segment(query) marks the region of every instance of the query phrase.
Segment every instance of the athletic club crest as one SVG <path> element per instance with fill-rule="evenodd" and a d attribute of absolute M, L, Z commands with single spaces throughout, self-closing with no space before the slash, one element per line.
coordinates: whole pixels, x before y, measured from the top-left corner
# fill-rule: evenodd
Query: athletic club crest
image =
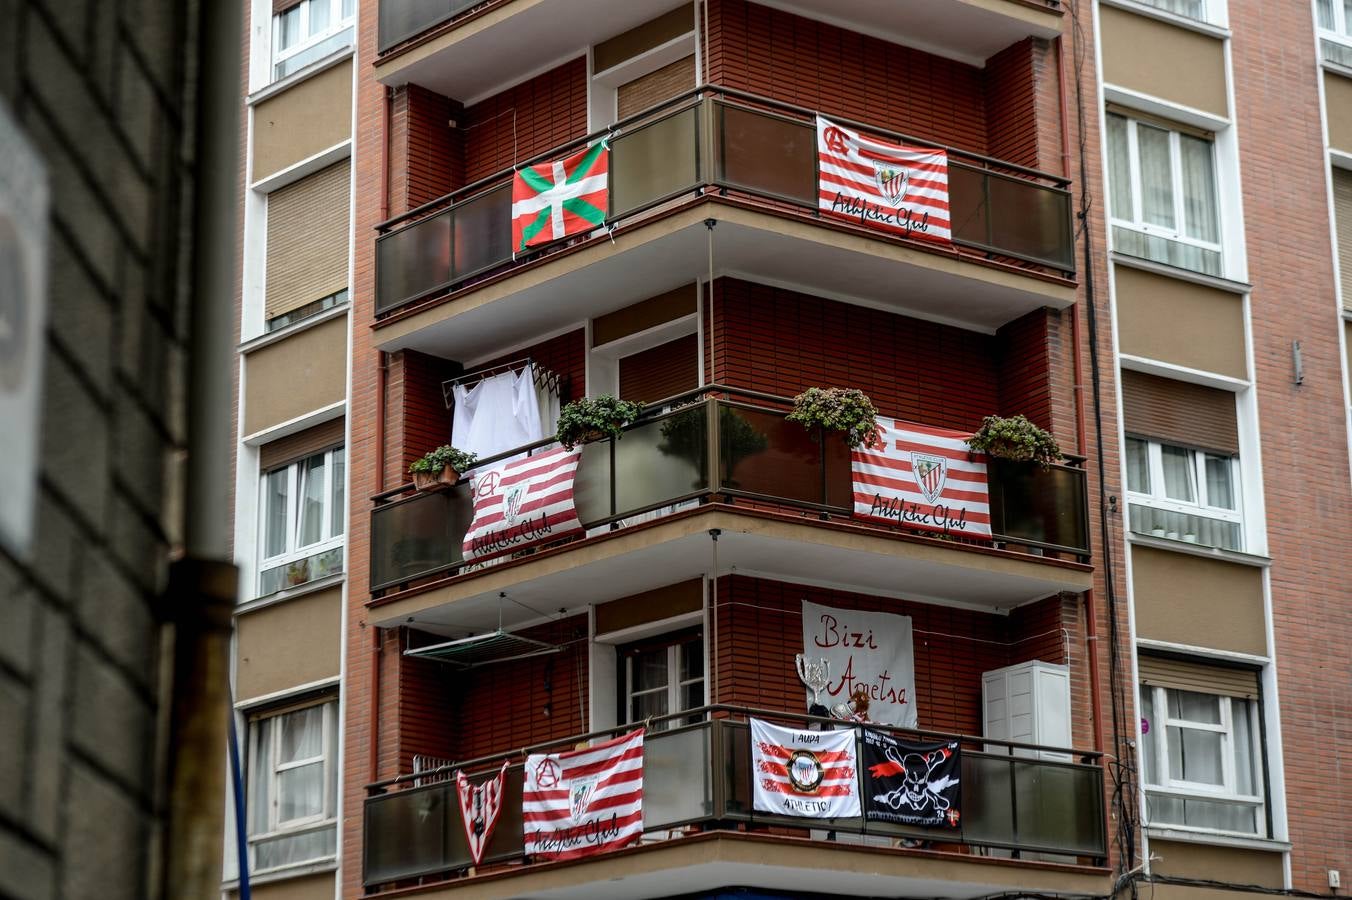
<path fill-rule="evenodd" d="M 913 451 L 911 455 L 912 471 L 919 487 L 927 502 L 932 505 L 936 503 L 942 494 L 946 480 L 948 460 L 941 456 Z"/>
<path fill-rule="evenodd" d="M 505 761 L 497 774 L 477 785 L 473 785 L 461 770 L 456 772 L 456 782 L 460 811 L 469 850 L 475 866 L 480 864 L 501 812 L 504 789 L 505 775 L 508 765 Z"/>
<path fill-rule="evenodd" d="M 505 524 L 509 527 L 515 525 L 520 518 L 520 513 L 529 489 L 528 484 L 518 484 L 507 489 L 503 496 L 503 513 Z"/>
<path fill-rule="evenodd" d="M 598 781 L 600 776 L 591 776 L 571 779 L 569 786 L 570 812 L 575 823 L 580 823 L 587 812 Z"/>
<path fill-rule="evenodd" d="M 813 752 L 805 750 L 796 750 L 791 754 L 786 768 L 789 781 L 796 790 L 803 793 L 816 793 L 821 784 L 824 777 L 824 770 L 821 763 Z"/>
<path fill-rule="evenodd" d="M 905 169 L 879 163 L 875 163 L 875 177 L 881 195 L 893 205 L 899 205 L 905 196 L 908 184 L 909 172 Z"/>

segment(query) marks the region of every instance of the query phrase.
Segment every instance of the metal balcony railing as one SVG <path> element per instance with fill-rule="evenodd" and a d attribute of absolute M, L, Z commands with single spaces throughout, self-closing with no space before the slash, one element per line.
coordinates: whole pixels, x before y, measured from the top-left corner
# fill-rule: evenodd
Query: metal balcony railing
<path fill-rule="evenodd" d="M 1053 854 L 1098 865 L 1106 855 L 1101 754 L 1000 741 L 978 737 L 904 731 L 887 726 L 869 725 L 911 740 L 958 740 L 962 746 L 962 813 L 959 829 L 931 830 L 855 818 L 833 820 L 796 818 L 756 811 L 752 803 L 753 779 L 748 717 L 801 726 L 808 723 L 841 726 L 839 721 L 733 706 L 716 705 L 651 719 L 644 743 L 643 814 L 645 833 L 773 828 L 795 830 L 801 838 L 811 831 L 886 836 L 999 849 L 1017 858 L 1022 853 Z M 363 855 L 364 882 L 368 886 L 465 870 L 471 863 L 453 780 L 412 787 L 421 772 L 369 785 L 364 814 Z M 525 859 L 521 807 L 523 751 L 515 750 L 446 767 L 446 774 L 459 767 L 476 782 L 498 770 L 509 759 L 502 810 L 483 860 L 486 866 Z M 634 725 L 571 737 L 525 749 L 529 752 L 571 749 L 580 742 L 623 734 Z"/>
<path fill-rule="evenodd" d="M 587 137 L 564 144 L 521 164 L 525 166 L 557 158 L 604 137 L 610 145 L 608 226 L 628 222 L 658 205 L 685 196 L 696 197 L 710 190 L 745 196 L 776 205 L 816 211 L 818 202 L 815 112 L 733 89 L 705 86 Z M 513 257 L 511 242 L 511 168 L 377 225 L 375 306 L 377 317 L 445 292 L 473 278 L 535 258 L 548 248 Z M 949 153 L 950 212 L 954 245 L 976 253 L 1026 262 L 1069 274 L 1075 269 L 1070 197 L 1065 179 L 951 147 Z M 839 123 L 887 139 L 925 146 L 941 145 L 834 116 Z"/>
<path fill-rule="evenodd" d="M 847 519 L 853 510 L 850 454 L 838 437 L 811 433 L 798 424 L 784 421 L 791 401 L 771 395 L 712 385 L 650 406 L 647 415 L 626 429 L 621 440 L 605 439 L 584 445 L 574 484 L 574 499 L 581 523 L 588 529 L 623 521 L 685 502 L 753 502 L 818 512 Z M 377 496 L 371 524 L 371 587 L 376 593 L 428 576 L 451 574 L 463 564 L 462 543 L 474 514 L 468 479 L 446 492 L 413 494 L 408 485 Z M 988 470 L 992 532 L 995 541 L 1080 557 L 1089 555 L 1086 472 L 1075 466 L 1040 467 L 992 460 Z M 545 441 L 481 461 L 481 466 L 555 445 Z"/>

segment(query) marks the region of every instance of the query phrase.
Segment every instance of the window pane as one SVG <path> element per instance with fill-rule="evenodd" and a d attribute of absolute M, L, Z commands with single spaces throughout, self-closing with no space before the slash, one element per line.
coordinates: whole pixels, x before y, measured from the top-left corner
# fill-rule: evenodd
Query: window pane
<path fill-rule="evenodd" d="M 703 676 L 703 643 L 701 638 L 696 638 L 682 644 L 680 648 L 680 666 L 679 681 L 685 681 Z"/>
<path fill-rule="evenodd" d="M 1334 28 L 1333 13 L 1333 0 L 1317 0 L 1319 27 L 1331 30 Z"/>
<path fill-rule="evenodd" d="M 668 682 L 667 648 L 663 647 L 638 653 L 631 660 L 632 681 L 631 693 L 666 686 Z"/>
<path fill-rule="evenodd" d="M 342 0 L 341 17 L 345 21 L 353 17 L 354 13 L 354 6 L 355 0 Z"/>
<path fill-rule="evenodd" d="M 1205 459 L 1208 505 L 1215 507 L 1233 510 L 1235 505 L 1231 475 L 1232 467 L 1230 458 L 1208 454 Z"/>
<path fill-rule="evenodd" d="M 1184 811 L 1183 800 L 1179 798 L 1150 794 L 1147 798 L 1147 823 L 1160 824 L 1184 824 Z"/>
<path fill-rule="evenodd" d="M 331 0 L 307 0 L 309 8 L 309 36 L 316 36 L 326 31 L 330 25 L 331 17 Z"/>
<path fill-rule="evenodd" d="M 283 51 L 295 45 L 300 40 L 300 4 L 277 16 L 277 32 L 278 46 L 275 51 Z"/>
<path fill-rule="evenodd" d="M 1257 833 L 1257 810 L 1253 807 L 1239 804 L 1214 801 L 1187 799 L 1184 803 L 1185 809 L 1183 823 L 1189 826 L 1246 833 Z"/>
<path fill-rule="evenodd" d="M 331 476 L 331 496 L 330 509 L 331 513 L 330 536 L 336 536 L 344 534 L 345 504 L 345 456 L 343 447 L 331 452 L 332 471 Z"/>
<path fill-rule="evenodd" d="M 1156 757 L 1157 729 L 1161 725 L 1155 720 L 1154 709 L 1154 689 L 1143 684 L 1140 689 L 1140 707 L 1144 733 L 1141 738 L 1142 776 L 1145 784 L 1160 784 L 1157 774 Z"/>
<path fill-rule="evenodd" d="M 288 489 L 288 468 L 268 473 L 265 498 L 265 538 L 264 557 L 272 557 L 287 551 Z"/>
<path fill-rule="evenodd" d="M 1212 143 L 1189 135 L 1180 135 L 1182 181 L 1186 222 L 1184 232 L 1187 236 L 1214 243 L 1219 243 L 1218 215 Z"/>
<path fill-rule="evenodd" d="M 658 716 L 665 715 L 668 711 L 668 695 L 666 690 L 659 690 L 648 693 L 636 695 L 631 698 L 630 713 L 630 721 L 641 721 L 651 716 Z"/>
<path fill-rule="evenodd" d="M 1137 123 L 1138 148 L 1142 191 L 1142 214 L 1144 222 L 1172 229 L 1176 227 L 1174 208 L 1170 143 L 1170 132 L 1143 124 Z"/>
<path fill-rule="evenodd" d="M 1344 14 L 1343 18 L 1342 31 L 1345 35 L 1352 33 L 1352 3 L 1348 0 L 1344 0 L 1343 7 Z"/>
<path fill-rule="evenodd" d="M 1168 693 L 1169 715 L 1172 718 L 1217 725 L 1221 724 L 1220 707 L 1220 697 L 1211 694 L 1171 689 Z"/>
<path fill-rule="evenodd" d="M 266 833 L 271 830 L 268 819 L 270 810 L 269 788 L 274 767 L 272 763 L 272 748 L 274 719 L 264 719 L 251 723 L 250 727 L 254 734 L 253 755 L 249 760 L 247 805 L 248 830 L 250 834 Z"/>
<path fill-rule="evenodd" d="M 1128 490 L 1135 492 L 1149 494 L 1150 488 L 1148 453 L 1148 445 L 1146 441 L 1134 438 L 1127 438 L 1126 444 L 1127 454 L 1127 472 Z"/>
<path fill-rule="evenodd" d="M 1178 726 L 1169 726 L 1167 734 L 1170 760 L 1170 777 L 1174 779 L 1218 786 L 1223 784 L 1222 765 L 1222 735 L 1217 732 L 1202 731 Z"/>
<path fill-rule="evenodd" d="M 279 798 L 278 825 L 299 819 L 322 815 L 324 811 L 323 761 L 278 772 L 277 782 Z"/>
<path fill-rule="evenodd" d="M 1255 760 L 1254 743 L 1251 725 L 1252 702 L 1231 698 L 1231 713 L 1234 732 L 1234 746 L 1236 781 L 1235 789 L 1237 793 L 1245 795 L 1255 795 L 1259 793 L 1258 787 L 1259 781 Z"/>
<path fill-rule="evenodd" d="M 1135 215 L 1132 206 L 1130 167 L 1127 132 L 1127 121 L 1123 116 L 1108 114 L 1107 121 L 1110 191 L 1109 199 L 1111 215 L 1117 218 L 1134 221 Z"/>
<path fill-rule="evenodd" d="M 1161 454 L 1162 459 L 1165 496 L 1170 499 L 1196 503 L 1193 481 L 1193 451 L 1164 444 Z"/>
<path fill-rule="evenodd" d="M 316 706 L 279 716 L 280 734 L 280 764 L 322 755 L 323 707 Z"/>
<path fill-rule="evenodd" d="M 336 827 L 331 827 L 273 838 L 255 843 L 255 869 L 260 871 L 334 856 L 336 852 Z"/>
<path fill-rule="evenodd" d="M 704 701 L 704 683 L 702 679 L 681 686 L 681 709 L 693 709 L 702 706 Z"/>
<path fill-rule="evenodd" d="M 325 454 L 319 454 L 309 458 L 300 464 L 301 494 L 300 522 L 297 531 L 297 548 L 307 546 L 323 539 L 325 478 Z"/>

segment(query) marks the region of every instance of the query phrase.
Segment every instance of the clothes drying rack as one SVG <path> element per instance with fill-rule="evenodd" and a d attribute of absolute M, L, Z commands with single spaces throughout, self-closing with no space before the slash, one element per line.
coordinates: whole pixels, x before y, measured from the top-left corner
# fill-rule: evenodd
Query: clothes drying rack
<path fill-rule="evenodd" d="M 481 367 L 442 382 L 443 399 L 447 409 L 454 407 L 453 390 L 456 385 L 473 385 L 490 376 L 517 371 L 528 366 L 533 366 L 533 377 L 537 387 L 543 388 L 560 397 L 567 380 L 565 376 L 544 367 L 534 362 L 530 356 L 513 361 Z"/>

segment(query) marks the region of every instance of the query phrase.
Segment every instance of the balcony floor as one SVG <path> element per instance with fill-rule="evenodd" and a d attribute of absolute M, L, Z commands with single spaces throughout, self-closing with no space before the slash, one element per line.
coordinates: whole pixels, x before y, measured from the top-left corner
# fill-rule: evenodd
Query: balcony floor
<path fill-rule="evenodd" d="M 882 848 L 741 833 L 709 833 L 627 849 L 589 860 L 529 866 L 449 883 L 437 889 L 419 888 L 418 897 L 432 899 L 468 897 L 485 900 L 504 898 L 534 898 L 554 900 L 641 900 L 730 886 L 753 886 L 762 890 L 805 891 L 841 896 L 938 897 L 962 900 L 1010 892 L 1080 895 L 1106 895 L 1111 885 L 1107 869 L 926 851 Z"/>
<path fill-rule="evenodd" d="M 508 627 L 539 617 L 533 612 L 580 608 L 693 578 L 716 570 L 710 530 L 718 528 L 717 573 L 732 573 L 986 610 L 1007 610 L 1063 591 L 1080 592 L 1091 586 L 1090 566 L 841 523 L 822 523 L 815 519 L 711 503 L 599 536 L 584 543 L 567 545 L 422 588 L 392 594 L 372 605 L 371 622 L 384 628 L 412 622 L 429 631 L 462 636 L 466 630 L 492 630 L 501 621 Z M 504 604 L 499 597 L 504 591 L 512 602 Z"/>

